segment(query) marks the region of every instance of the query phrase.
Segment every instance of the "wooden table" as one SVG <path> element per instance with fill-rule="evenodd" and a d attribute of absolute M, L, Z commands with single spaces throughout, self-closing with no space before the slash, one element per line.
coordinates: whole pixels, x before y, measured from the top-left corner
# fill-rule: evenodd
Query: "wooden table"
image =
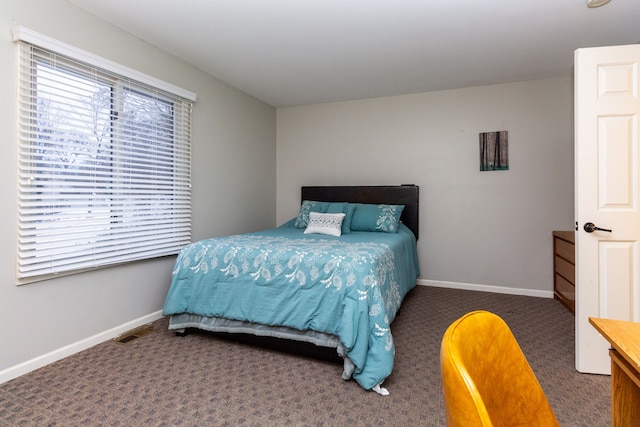
<path fill-rule="evenodd" d="M 612 346 L 609 352 L 611 359 L 612 411 L 612 426 L 640 426 L 640 323 L 590 317 L 589 321 L 595 328 Z"/>

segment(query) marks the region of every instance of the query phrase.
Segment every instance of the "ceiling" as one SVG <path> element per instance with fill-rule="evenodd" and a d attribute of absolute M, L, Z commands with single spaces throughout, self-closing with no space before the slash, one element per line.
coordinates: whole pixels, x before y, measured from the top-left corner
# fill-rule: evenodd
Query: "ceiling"
<path fill-rule="evenodd" d="M 601 8 L 587 9 L 586 0 L 547 0 L 527 1 L 505 0 L 206 0 L 67 0 L 73 4 L 114 25 L 188 62 L 227 83 L 275 107 L 281 107 L 422 92 L 566 76 L 573 72 L 573 53 L 575 48 L 640 43 L 640 0 L 614 0 Z"/>

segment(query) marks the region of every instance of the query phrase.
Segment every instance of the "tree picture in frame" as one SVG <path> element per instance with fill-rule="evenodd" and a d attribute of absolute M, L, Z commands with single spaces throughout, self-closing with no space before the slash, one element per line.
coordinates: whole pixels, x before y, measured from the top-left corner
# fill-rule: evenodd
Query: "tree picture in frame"
<path fill-rule="evenodd" d="M 479 134 L 480 170 L 481 171 L 509 170 L 508 155 L 508 131 L 496 131 L 494 132 L 485 132 Z"/>

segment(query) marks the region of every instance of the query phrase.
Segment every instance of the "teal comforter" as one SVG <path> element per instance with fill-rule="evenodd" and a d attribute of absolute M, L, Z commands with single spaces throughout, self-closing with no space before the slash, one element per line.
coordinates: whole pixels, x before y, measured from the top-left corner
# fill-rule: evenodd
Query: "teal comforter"
<path fill-rule="evenodd" d="M 367 391 L 380 383 L 392 372 L 395 350 L 390 326 L 406 294 L 414 287 L 419 271 L 415 236 L 401 223 L 399 233 L 353 232 L 338 237 L 316 234 L 305 234 L 290 221 L 279 228 L 254 233 L 203 240 L 184 247 L 177 258 L 163 311 L 165 315 L 188 313 L 210 317 L 220 317 L 272 326 L 285 326 L 300 330 L 312 330 L 338 336 L 354 368 L 352 376 Z"/>

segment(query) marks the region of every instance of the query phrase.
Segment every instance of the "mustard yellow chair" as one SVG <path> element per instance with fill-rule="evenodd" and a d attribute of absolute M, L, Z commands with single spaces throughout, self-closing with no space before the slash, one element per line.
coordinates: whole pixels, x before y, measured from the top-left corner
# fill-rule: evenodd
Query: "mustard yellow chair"
<path fill-rule="evenodd" d="M 447 423 L 448 427 L 503 426 L 531 426 L 542 427 L 559 425 L 544 393 L 536 377 L 508 326 L 498 315 L 485 311 L 474 311 L 465 315 L 450 325 L 443 336 L 440 355 L 442 382 Z"/>

